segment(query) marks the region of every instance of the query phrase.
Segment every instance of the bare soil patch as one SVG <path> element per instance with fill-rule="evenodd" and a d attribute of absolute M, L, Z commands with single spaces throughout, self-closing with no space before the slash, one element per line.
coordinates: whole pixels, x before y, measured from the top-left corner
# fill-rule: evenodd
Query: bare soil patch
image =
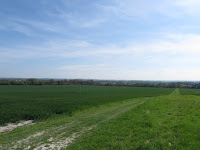
<path fill-rule="evenodd" d="M 24 126 L 27 125 L 34 124 L 32 120 L 27 120 L 29 121 L 22 121 L 19 123 L 18 124 L 10 123 L 8 125 L 4 126 L 0 126 L 0 133 L 3 132 L 10 131 L 18 127 Z"/>

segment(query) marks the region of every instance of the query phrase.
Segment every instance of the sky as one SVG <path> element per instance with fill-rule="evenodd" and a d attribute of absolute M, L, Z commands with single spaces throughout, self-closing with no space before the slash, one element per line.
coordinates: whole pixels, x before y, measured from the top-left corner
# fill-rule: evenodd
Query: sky
<path fill-rule="evenodd" d="M 13 78 L 37 78 L 98 79 L 131 80 L 200 80 L 200 0 L 137 0 L 55 0 L 1 0 L 0 6 L 0 77 Z"/>

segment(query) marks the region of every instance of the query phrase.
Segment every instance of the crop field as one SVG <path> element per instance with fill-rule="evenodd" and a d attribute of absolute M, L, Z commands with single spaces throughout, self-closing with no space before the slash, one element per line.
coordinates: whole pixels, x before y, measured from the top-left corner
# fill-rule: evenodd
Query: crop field
<path fill-rule="evenodd" d="M 195 96 L 181 96 L 178 89 L 168 96 L 161 96 L 152 100 L 150 100 L 134 109 L 125 113 L 119 117 L 110 121 L 106 123 L 100 128 L 95 129 L 92 134 L 83 137 L 78 140 L 68 148 L 71 149 L 125 149 L 179 149 L 199 149 L 200 145 L 200 118 L 200 98 Z"/>
<path fill-rule="evenodd" d="M 196 95 L 200 96 L 200 89 L 180 89 L 181 94 L 184 95 Z"/>
<path fill-rule="evenodd" d="M 96 106 L 112 102 L 115 102 L 137 97 L 149 97 L 162 95 L 166 95 L 172 92 L 174 89 L 156 88 L 146 88 L 124 87 L 116 87 L 94 86 L 0 86 L 0 125 L 11 122 L 16 122 L 22 120 L 38 120 L 45 119 L 55 114 L 65 114 L 71 117 L 73 113 L 93 106 Z"/>
<path fill-rule="evenodd" d="M 52 115 L 45 119 L 39 121 L 32 125 L 20 127 L 10 131 L 0 133 L 0 149 L 4 150 L 11 149 L 35 149 L 33 150 L 58 149 L 78 150 L 87 149 L 99 149 L 108 150 L 125 149 L 129 150 L 136 149 L 148 149 L 152 150 L 159 149 L 199 149 L 200 145 L 200 108 L 200 98 L 198 95 L 198 90 L 184 89 L 172 89 L 136 88 L 112 87 L 94 87 L 88 86 L 82 87 L 82 94 L 79 93 L 80 87 L 76 86 L 58 87 L 39 87 L 45 91 L 42 92 L 33 90 L 33 89 L 38 87 L 20 87 L 28 90 L 32 89 L 32 93 L 41 93 L 39 94 L 33 94 L 32 99 L 37 100 L 37 95 L 44 96 L 47 88 L 52 89 L 50 96 L 52 97 L 57 93 L 57 97 L 66 97 L 66 94 L 60 95 L 65 91 L 76 91 L 76 98 L 83 99 L 85 96 L 87 101 L 83 101 L 84 103 L 92 101 L 92 99 L 101 97 L 91 105 L 86 104 L 80 112 L 81 107 L 76 108 L 72 116 L 66 115 L 65 113 L 57 115 Z M 19 96 L 19 93 L 15 91 L 15 95 Z M 56 88 L 61 89 L 56 92 Z M 102 100 L 107 97 L 107 101 Z M 11 98 L 14 94 L 10 94 Z M 100 103 L 96 103 L 99 99 Z M 66 90 L 61 90 L 62 88 Z"/>

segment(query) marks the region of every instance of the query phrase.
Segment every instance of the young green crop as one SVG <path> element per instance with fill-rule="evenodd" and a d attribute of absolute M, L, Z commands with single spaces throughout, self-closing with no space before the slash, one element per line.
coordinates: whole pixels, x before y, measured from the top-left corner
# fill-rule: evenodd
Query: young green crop
<path fill-rule="evenodd" d="M 71 118 L 65 115 L 54 115 L 46 120 L 44 120 L 32 125 L 17 128 L 11 131 L 0 133 L 0 149 L 38 149 L 43 148 L 66 149 L 76 149 L 74 150 L 83 149 L 108 149 L 112 150 L 121 149 L 153 149 L 199 149 L 200 143 L 199 144 L 200 134 L 199 136 L 200 116 L 200 97 L 192 95 L 181 95 L 177 88 L 171 95 L 146 98 L 137 98 L 101 105 L 98 107 L 94 107 L 80 112 L 76 112 Z"/>
<path fill-rule="evenodd" d="M 180 89 L 181 94 L 184 95 L 200 95 L 200 89 Z"/>
<path fill-rule="evenodd" d="M 79 111 L 85 109 L 89 107 L 96 106 L 107 103 L 119 101 L 137 97 L 148 97 L 168 94 L 173 91 L 173 89 L 157 88 L 146 88 L 124 87 L 116 87 L 94 86 L 0 86 L 0 125 L 10 122 L 16 122 L 22 120 L 38 120 L 47 118 L 54 114 L 61 114 L 72 115 L 75 111 Z"/>

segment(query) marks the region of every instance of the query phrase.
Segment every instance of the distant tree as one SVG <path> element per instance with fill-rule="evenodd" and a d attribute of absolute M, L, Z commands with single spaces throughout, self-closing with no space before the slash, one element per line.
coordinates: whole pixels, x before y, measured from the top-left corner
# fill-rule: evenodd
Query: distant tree
<path fill-rule="evenodd" d="M 56 83 L 57 82 L 53 79 L 50 79 L 49 81 L 49 85 L 55 85 Z"/>
<path fill-rule="evenodd" d="M 34 78 L 29 78 L 31 79 L 27 79 L 26 82 L 28 85 L 37 85 L 38 84 L 38 80 L 37 80 Z"/>

